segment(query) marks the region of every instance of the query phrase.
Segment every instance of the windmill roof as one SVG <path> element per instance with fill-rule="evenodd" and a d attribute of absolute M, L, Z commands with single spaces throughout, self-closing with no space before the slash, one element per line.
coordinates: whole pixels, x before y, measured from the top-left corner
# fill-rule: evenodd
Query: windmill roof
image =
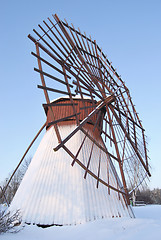
<path fill-rule="evenodd" d="M 53 103 L 51 102 L 57 102 L 57 101 L 69 99 L 69 97 L 70 96 L 66 95 L 55 99 L 49 102 Z M 71 97 L 76 100 L 78 99 L 82 99 L 80 95 L 76 95 L 76 96 Z M 87 100 L 91 100 L 91 98 L 89 97 L 82 97 Z"/>

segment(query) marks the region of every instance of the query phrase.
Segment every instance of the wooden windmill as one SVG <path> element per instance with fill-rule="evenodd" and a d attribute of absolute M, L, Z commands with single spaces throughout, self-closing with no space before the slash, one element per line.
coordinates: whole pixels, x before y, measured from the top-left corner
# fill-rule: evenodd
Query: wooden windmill
<path fill-rule="evenodd" d="M 37 86 L 44 91 L 46 102 L 43 106 L 47 117 L 46 126 L 46 132 L 34 156 L 26 174 L 12 202 L 10 210 L 20 209 L 22 213 L 22 218 L 25 222 L 43 225 L 65 225 L 76 224 L 104 217 L 115 217 L 134 216 L 129 204 L 129 190 L 132 191 L 142 183 L 148 175 L 150 176 L 144 130 L 131 99 L 130 92 L 114 68 L 95 41 L 80 32 L 66 22 L 61 21 L 56 14 L 53 21 L 48 17 L 48 22 L 44 21 L 44 26 L 39 25 L 41 32 L 33 30 L 37 37 L 27 36 L 35 44 L 36 52 L 31 54 L 37 59 L 38 65 L 34 70 L 40 74 L 42 85 Z M 58 98 L 52 102 L 49 97 L 54 93 Z M 137 186 L 135 185 L 137 176 Z"/>

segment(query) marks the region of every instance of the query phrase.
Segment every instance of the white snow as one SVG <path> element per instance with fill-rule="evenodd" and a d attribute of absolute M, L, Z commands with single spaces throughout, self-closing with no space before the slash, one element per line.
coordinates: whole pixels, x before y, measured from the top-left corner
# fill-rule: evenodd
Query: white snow
<path fill-rule="evenodd" d="M 62 96 L 52 100 L 52 101 L 49 102 L 52 103 L 62 99 L 69 99 L 69 95 L 64 95 L 66 96 Z M 74 99 L 81 99 L 81 95 L 78 94 L 72 97 Z M 91 100 L 91 99 L 92 98 L 88 97 L 83 96 L 84 99 Z"/>
<path fill-rule="evenodd" d="M 35 240 L 39 239 L 40 240 L 54 240 L 52 239 L 59 240 L 69 240 L 73 239 L 80 240 L 90 240 L 88 239 L 97 240 L 104 240 L 108 239 L 115 240 L 153 240 L 151 239 L 160 240 L 161 238 L 161 205 L 146 205 L 148 206 L 134 207 L 134 210 L 136 217 L 135 219 L 123 218 L 103 219 L 80 225 L 63 227 L 56 227 L 56 226 L 44 229 L 38 227 L 33 225 L 26 225 L 20 232 L 15 234 L 11 233 L 0 235 L 0 239 L 5 240 L 28 240 L 30 239 Z"/>

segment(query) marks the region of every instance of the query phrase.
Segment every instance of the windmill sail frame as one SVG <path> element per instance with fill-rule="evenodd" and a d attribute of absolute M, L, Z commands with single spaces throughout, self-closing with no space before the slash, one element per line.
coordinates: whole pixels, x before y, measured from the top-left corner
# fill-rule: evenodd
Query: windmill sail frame
<path fill-rule="evenodd" d="M 41 31 L 33 30 L 37 38 L 28 34 L 29 39 L 35 44 L 36 52 L 30 52 L 37 59 L 38 67 L 33 69 L 40 74 L 41 84 L 37 87 L 43 90 L 46 101 L 43 105 L 47 118 L 46 128 L 47 132 L 54 128 L 56 139 L 51 150 L 56 153 L 63 150 L 71 159 L 71 165 L 74 169 L 75 163 L 84 173 L 84 180 L 89 174 L 95 183 L 97 189 L 106 187 L 109 195 L 111 191 L 117 193 L 118 199 L 121 199 L 123 208 L 129 209 L 129 194 L 144 182 L 151 176 L 149 169 L 145 131 L 143 127 L 131 98 L 129 90 L 110 62 L 95 41 L 83 34 L 73 26 L 69 26 L 67 22 L 61 21 L 56 14 L 53 16 L 55 23 L 49 17 L 47 22 L 43 20 L 44 26 L 38 25 Z M 106 171 L 107 169 L 106 178 L 101 178 L 102 164 L 101 157 L 102 153 L 107 162 Z M 79 135 L 79 142 L 76 151 L 68 144 Z M 87 158 L 85 163 L 82 156 L 87 140 L 90 147 L 85 154 Z M 97 148 L 101 151 L 97 160 L 93 157 Z M 72 126 L 71 131 L 60 130 L 64 125 L 67 129 L 68 124 Z M 58 96 L 57 100 L 51 101 L 51 96 Z M 94 161 L 95 169 L 92 169 L 92 161 Z M 114 176 L 114 181 L 110 175 Z M 134 215 L 129 213 L 130 216 Z"/>

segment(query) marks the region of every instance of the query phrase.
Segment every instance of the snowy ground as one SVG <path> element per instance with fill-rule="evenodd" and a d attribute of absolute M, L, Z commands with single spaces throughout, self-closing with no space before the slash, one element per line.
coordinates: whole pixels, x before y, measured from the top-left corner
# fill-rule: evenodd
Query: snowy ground
<path fill-rule="evenodd" d="M 28 239 L 37 240 L 66 240 L 70 239 L 83 240 L 104 240 L 108 239 L 115 240 L 144 240 L 142 239 L 150 240 L 154 239 L 159 240 L 161 239 L 161 205 L 147 205 L 149 206 L 134 207 L 134 210 L 136 217 L 135 219 L 128 219 L 126 218 L 99 220 L 81 225 L 64 227 L 52 227 L 45 229 L 40 228 L 36 226 L 25 226 L 20 232 L 15 234 L 11 233 L 0 235 L 0 239 L 5 240 L 30 240 Z"/>

